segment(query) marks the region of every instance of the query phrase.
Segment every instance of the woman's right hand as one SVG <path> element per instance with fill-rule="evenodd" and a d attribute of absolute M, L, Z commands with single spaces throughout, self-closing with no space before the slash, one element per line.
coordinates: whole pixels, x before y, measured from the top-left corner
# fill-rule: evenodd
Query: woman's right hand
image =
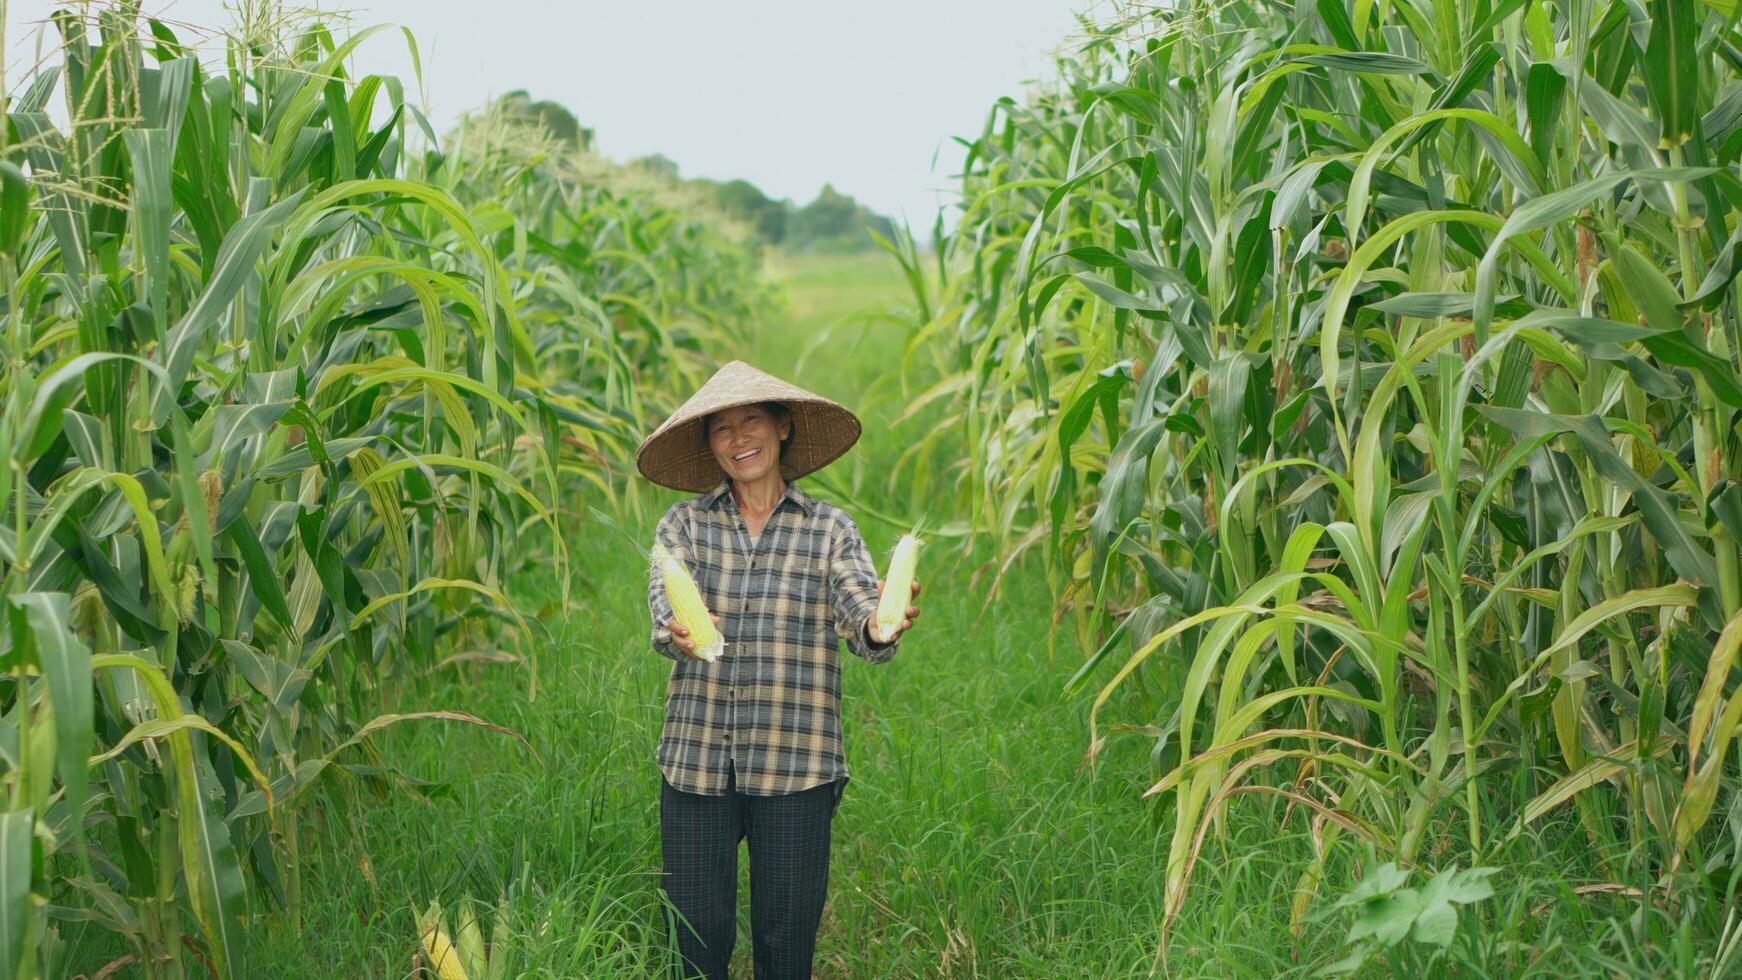
<path fill-rule="evenodd" d="M 666 629 L 672 636 L 672 642 L 687 656 L 695 660 L 705 660 L 698 654 L 696 645 L 692 640 L 688 639 L 689 631 L 674 620 L 666 624 Z M 718 615 L 710 613 L 710 618 L 718 629 L 722 622 Z"/>

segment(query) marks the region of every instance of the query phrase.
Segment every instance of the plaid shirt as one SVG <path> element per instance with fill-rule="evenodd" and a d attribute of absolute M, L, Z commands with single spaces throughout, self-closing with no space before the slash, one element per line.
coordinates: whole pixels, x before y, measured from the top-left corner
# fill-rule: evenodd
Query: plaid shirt
<path fill-rule="evenodd" d="M 794 793 L 847 776 L 840 716 L 840 638 L 854 654 L 873 664 L 890 660 L 900 644 L 873 645 L 864 630 L 877 605 L 877 572 L 855 522 L 843 510 L 810 496 L 790 481 L 753 546 L 727 482 L 708 493 L 672 504 L 657 526 L 656 537 L 688 567 L 709 610 L 720 617 L 725 650 L 712 664 L 685 656 L 662 627 L 673 615 L 659 574 L 650 574 L 648 592 L 655 651 L 676 662 L 669 678 L 666 713 L 656 758 L 667 780 L 680 791 L 705 795 L 724 794 L 730 761 L 739 791 L 760 797 Z"/>

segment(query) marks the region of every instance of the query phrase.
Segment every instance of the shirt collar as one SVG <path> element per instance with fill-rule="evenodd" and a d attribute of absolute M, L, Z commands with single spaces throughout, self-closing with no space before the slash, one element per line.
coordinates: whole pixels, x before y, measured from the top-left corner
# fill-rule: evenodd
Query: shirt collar
<path fill-rule="evenodd" d="M 817 501 L 797 485 L 795 480 L 787 480 L 786 489 L 781 500 L 790 500 L 808 514 L 814 514 Z M 702 495 L 700 499 L 704 509 L 712 509 L 721 505 L 730 498 L 730 480 L 723 480 L 716 487 Z M 779 509 L 780 501 L 776 502 L 775 509 Z"/>

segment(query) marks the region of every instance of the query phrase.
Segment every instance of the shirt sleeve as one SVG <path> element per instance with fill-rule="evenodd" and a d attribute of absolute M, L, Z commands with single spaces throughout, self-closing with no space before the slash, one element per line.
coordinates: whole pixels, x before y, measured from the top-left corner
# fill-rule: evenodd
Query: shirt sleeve
<path fill-rule="evenodd" d="M 648 601 L 652 624 L 651 643 L 655 652 L 668 659 L 680 662 L 688 658 L 673 642 L 673 635 L 664 627 L 675 618 L 663 585 L 663 579 L 656 566 L 650 561 L 648 571 Z M 678 507 L 669 508 L 656 526 L 655 539 L 674 554 L 682 555 L 687 552 L 687 542 Z"/>
<path fill-rule="evenodd" d="M 888 662 L 895 656 L 900 643 L 900 637 L 890 644 L 874 644 L 866 634 L 866 627 L 878 605 L 877 576 L 875 566 L 855 522 L 843 515 L 830 556 L 830 595 L 835 631 L 846 643 L 851 653 L 872 664 Z"/>

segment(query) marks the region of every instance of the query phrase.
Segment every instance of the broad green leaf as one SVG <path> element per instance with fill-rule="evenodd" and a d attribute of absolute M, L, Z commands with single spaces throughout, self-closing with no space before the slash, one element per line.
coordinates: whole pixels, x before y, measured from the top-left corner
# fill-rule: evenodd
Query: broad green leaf
<path fill-rule="evenodd" d="M 0 160 L 0 255 L 14 255 L 30 226 L 31 215 L 30 208 L 31 187 L 28 180 L 16 165 L 8 161 Z"/>
<path fill-rule="evenodd" d="M 242 969 L 241 921 L 244 903 L 243 885 L 238 861 L 222 819 L 209 812 L 204 804 L 205 792 L 194 759 L 192 742 L 187 728 L 171 728 L 166 734 L 171 747 L 172 769 L 178 804 L 178 842 L 183 876 L 192 910 L 208 942 L 208 952 L 220 976 Z M 171 724 L 184 717 L 177 693 L 160 667 L 132 654 L 100 654 L 92 657 L 92 669 L 127 669 L 141 681 L 150 694 L 160 720 Z"/>
<path fill-rule="evenodd" d="M 245 520 L 235 520 L 228 525 L 227 537 L 241 558 L 248 574 L 247 582 L 262 608 L 272 616 L 287 634 L 293 630 L 293 619 L 276 571 L 265 552 L 253 527 Z"/>
<path fill-rule="evenodd" d="M 31 809 L 0 813 L 0 969 L 6 976 L 35 975 L 34 965 L 21 970 L 21 964 L 35 964 L 35 951 L 26 946 L 30 919 L 30 895 L 32 884 L 32 845 L 35 820 Z"/>
<path fill-rule="evenodd" d="M 1707 731 L 1717 713 L 1728 683 L 1728 679 L 1742 649 L 1742 612 L 1738 612 L 1729 620 L 1713 647 L 1700 688 L 1694 699 L 1687 735 L 1690 772 L 1705 749 Z"/>
<path fill-rule="evenodd" d="M 1522 829 L 1582 792 L 1603 782 L 1613 780 L 1632 765 L 1631 759 L 1637 747 L 1632 742 L 1618 747 L 1613 754 L 1594 758 L 1577 770 L 1560 779 L 1547 790 L 1530 800 L 1522 810 L 1511 836 L 1516 836 Z M 1674 744 L 1671 740 L 1663 739 L 1651 753 L 1655 757 L 1667 753 Z"/>
<path fill-rule="evenodd" d="M 91 653 L 70 628 L 69 597 L 63 593 L 30 592 L 11 595 L 11 604 L 22 610 L 32 637 L 35 658 L 48 685 L 56 732 L 57 768 L 64 784 L 66 799 L 73 812 L 74 835 L 82 835 L 82 814 L 86 796 L 87 778 L 86 758 L 90 753 L 93 736 L 93 713 Z"/>
<path fill-rule="evenodd" d="M 291 215 L 302 199 L 300 191 L 262 210 L 246 215 L 226 235 L 212 272 L 199 298 L 170 331 L 153 360 L 166 371 L 169 386 L 158 389 L 151 417 L 160 422 L 168 417 L 172 397 L 186 379 L 198 348 L 240 291 L 255 274 L 255 265 L 265 252 L 272 235 Z"/>
<path fill-rule="evenodd" d="M 1742 408 L 1742 387 L 1729 361 L 1709 353 L 1701 343 L 1687 334 L 1687 318 L 1679 307 L 1680 298 L 1667 278 L 1633 247 L 1627 245 L 1617 252 L 1612 261 L 1616 274 L 1634 305 L 1658 333 L 1643 340 L 1652 353 L 1665 362 L 1692 369 L 1701 374 L 1719 397 L 1733 406 Z"/>
<path fill-rule="evenodd" d="M 1646 81 L 1646 92 L 1659 121 L 1661 139 L 1664 145 L 1677 146 L 1692 136 L 1701 114 L 1699 106 L 1701 60 L 1696 52 L 1699 28 L 1696 19 L 1697 0 L 1652 0 L 1650 39 L 1641 65 Z"/>
<path fill-rule="evenodd" d="M 1565 77 L 1552 65 L 1544 63 L 1532 63 L 1527 70 L 1524 97 L 1532 144 L 1539 158 L 1546 158 L 1554 145 L 1568 85 Z"/>
<path fill-rule="evenodd" d="M 1631 491 L 1648 528 L 1664 549 L 1666 557 L 1680 574 L 1691 581 L 1704 584 L 1715 581 L 1716 572 L 1712 557 L 1690 538 L 1679 520 L 1674 500 L 1664 491 L 1640 477 L 1617 453 L 1600 421 L 1592 417 L 1572 418 L 1530 411 L 1479 406 L 1485 415 L 1522 437 L 1536 437 L 1549 433 L 1572 432 L 1601 475 Z"/>
<path fill-rule="evenodd" d="M 1110 458 L 1105 475 L 1097 488 L 1099 501 L 1090 525 L 1095 548 L 1094 568 L 1098 570 L 1103 567 L 1111 544 L 1137 516 L 1147 492 L 1149 466 L 1155 450 L 1166 431 L 1164 420 L 1149 420 L 1127 430 Z"/>
<path fill-rule="evenodd" d="M 1426 63 L 1404 56 L 1372 51 L 1353 51 L 1340 53 L 1310 55 L 1302 56 L 1299 60 L 1307 63 L 1348 72 L 1410 75 L 1429 74 L 1432 70 Z"/>
<path fill-rule="evenodd" d="M 163 338 L 169 311 L 168 300 L 171 284 L 170 243 L 174 206 L 172 191 L 172 134 L 167 129 L 128 129 L 125 138 L 133 173 L 132 209 L 134 228 L 140 239 L 139 248 L 144 267 L 145 290 L 156 338 Z"/>
<path fill-rule="evenodd" d="M 1591 607 L 1567 624 L 1551 646 L 1544 651 L 1544 656 L 1573 647 L 1584 635 L 1608 620 L 1637 610 L 1679 606 L 1692 606 L 1696 600 L 1696 590 L 1684 583 L 1657 588 L 1639 589 L 1608 599 Z"/>

